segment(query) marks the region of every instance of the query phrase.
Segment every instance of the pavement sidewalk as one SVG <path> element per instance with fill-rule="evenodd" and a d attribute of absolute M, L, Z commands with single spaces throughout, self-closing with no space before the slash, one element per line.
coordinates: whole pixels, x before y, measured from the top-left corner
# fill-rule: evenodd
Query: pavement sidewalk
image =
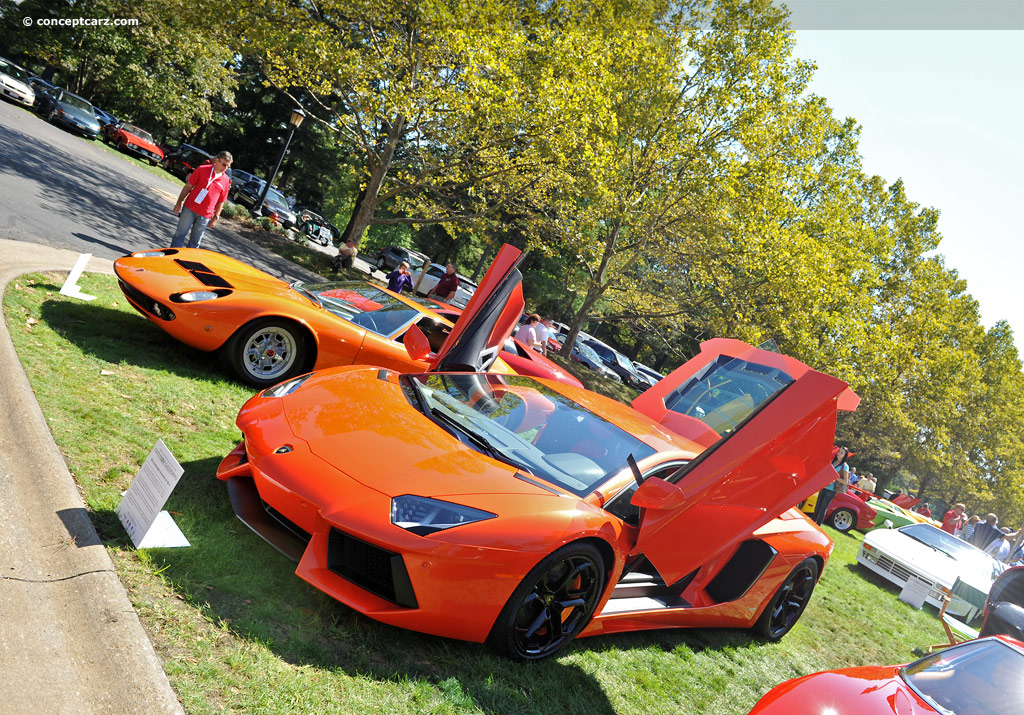
<path fill-rule="evenodd" d="M 154 650 L 95 531 L 76 486 L 53 439 L 18 360 L 5 322 L 0 320 L 0 399 L 4 419 L 0 420 L 0 713 L 34 714 L 73 713 L 183 713 Z M 78 258 L 77 253 L 24 242 L 0 239 L 0 295 L 18 275 L 39 270 L 70 270 Z M 92 258 L 87 271 L 112 273 L 112 261 Z"/>

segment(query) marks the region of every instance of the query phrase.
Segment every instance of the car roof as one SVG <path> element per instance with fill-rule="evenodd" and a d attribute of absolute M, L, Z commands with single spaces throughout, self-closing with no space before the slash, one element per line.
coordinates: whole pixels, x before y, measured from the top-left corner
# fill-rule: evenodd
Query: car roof
<path fill-rule="evenodd" d="M 184 144 L 180 144 L 174 152 L 179 153 L 185 151 L 195 151 L 208 157 L 212 156 L 209 153 L 202 149 L 192 145 Z"/>

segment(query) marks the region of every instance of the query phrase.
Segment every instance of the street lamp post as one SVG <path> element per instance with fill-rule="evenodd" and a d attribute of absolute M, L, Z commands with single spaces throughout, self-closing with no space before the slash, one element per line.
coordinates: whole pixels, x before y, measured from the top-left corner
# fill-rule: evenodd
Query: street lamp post
<path fill-rule="evenodd" d="M 292 110 L 289 122 L 290 126 L 290 130 L 283 149 L 276 163 L 274 168 L 267 181 L 257 203 L 253 208 L 254 215 L 258 216 L 262 213 L 262 209 L 267 196 L 284 158 L 295 130 L 300 126 L 306 116 L 302 109 L 297 108 Z"/>

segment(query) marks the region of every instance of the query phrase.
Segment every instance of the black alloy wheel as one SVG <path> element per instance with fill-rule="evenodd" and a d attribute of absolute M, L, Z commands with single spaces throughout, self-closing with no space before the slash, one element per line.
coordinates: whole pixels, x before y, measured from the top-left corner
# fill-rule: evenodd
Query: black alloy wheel
<path fill-rule="evenodd" d="M 755 632 L 771 641 L 778 641 L 795 625 L 809 601 L 817 582 L 820 569 L 816 560 L 809 557 L 797 565 L 778 589 L 754 627 Z"/>
<path fill-rule="evenodd" d="M 488 643 L 498 651 L 516 660 L 537 661 L 553 656 L 575 638 L 591 620 L 605 584 L 605 572 L 603 560 L 597 547 L 585 542 L 576 542 L 565 546 L 548 555 L 529 572 L 511 596 L 499 615 L 488 638 Z"/>

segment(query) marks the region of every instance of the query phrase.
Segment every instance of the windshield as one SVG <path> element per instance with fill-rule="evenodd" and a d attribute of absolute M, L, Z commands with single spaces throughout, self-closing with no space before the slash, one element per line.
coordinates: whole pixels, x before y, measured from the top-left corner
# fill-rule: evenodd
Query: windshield
<path fill-rule="evenodd" d="M 123 124 L 122 129 L 126 132 L 132 134 L 149 143 L 153 143 L 152 137 L 148 132 L 130 124 Z"/>
<path fill-rule="evenodd" d="M 270 204 L 274 204 L 282 208 L 287 208 L 287 202 L 283 195 L 273 188 L 270 188 L 267 193 L 265 201 Z"/>
<path fill-rule="evenodd" d="M 929 656 L 903 668 L 899 674 L 919 695 L 943 713 L 985 713 L 989 715 L 1015 715 L 1024 712 L 1024 655 L 1014 648 L 995 639 L 984 639 L 970 642 Z"/>
<path fill-rule="evenodd" d="M 723 355 L 703 368 L 695 375 L 665 397 L 665 406 L 669 410 L 698 419 L 721 435 L 730 432 L 795 380 L 782 370 Z"/>
<path fill-rule="evenodd" d="M 898 531 L 903 534 L 959 561 L 978 564 L 979 571 L 990 572 L 989 578 L 993 578 L 1005 569 L 1005 565 L 975 547 L 944 531 L 929 524 L 920 523 L 901 527 Z"/>
<path fill-rule="evenodd" d="M 5 62 L 0 61 L 0 72 L 4 73 L 13 78 L 22 81 L 26 81 L 28 78 L 27 74 L 18 68 Z"/>
<path fill-rule="evenodd" d="M 60 101 L 63 103 L 75 108 L 80 109 L 92 113 L 92 108 L 90 104 L 83 99 L 75 95 L 65 92 Z"/>
<path fill-rule="evenodd" d="M 575 348 L 580 354 L 593 362 L 598 363 L 600 362 L 600 358 L 594 350 L 588 345 L 577 341 Z"/>
<path fill-rule="evenodd" d="M 584 497 L 625 468 L 630 453 L 638 460 L 655 453 L 652 448 L 583 406 L 530 378 L 510 375 L 474 374 L 424 374 L 403 376 L 409 386 L 408 393 L 434 421 L 468 435 L 470 443 L 496 458 L 514 465 L 537 478 Z"/>
<path fill-rule="evenodd" d="M 296 283 L 292 287 L 301 292 L 311 294 L 326 309 L 337 316 L 384 337 L 389 337 L 405 329 L 414 321 L 423 317 L 423 313 L 392 295 L 374 286 L 364 283 L 347 281 L 315 284 Z"/>

